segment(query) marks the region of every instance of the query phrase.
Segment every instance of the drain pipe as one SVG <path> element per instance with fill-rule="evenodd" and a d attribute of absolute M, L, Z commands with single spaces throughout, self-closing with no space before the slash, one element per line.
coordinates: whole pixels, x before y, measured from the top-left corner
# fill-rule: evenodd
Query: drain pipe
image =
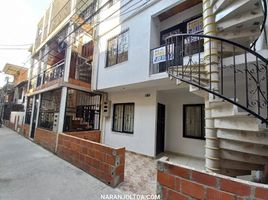
<path fill-rule="evenodd" d="M 206 137 L 205 148 L 205 159 L 206 171 L 210 171 L 220 173 L 220 155 L 219 142 L 217 136 L 217 131 L 214 126 L 214 120 L 212 117 L 212 109 L 209 102 L 216 98 L 213 96 L 215 95 L 209 94 L 205 97 L 205 133 Z M 206 38 L 204 40 L 204 59 L 205 69 L 209 72 L 208 75 L 210 79 L 211 83 L 211 90 L 218 92 L 219 88 L 218 83 L 219 83 L 218 62 L 218 46 L 216 41 L 212 39 Z M 203 0 L 203 27 L 204 35 L 216 36 L 216 30 L 215 15 L 213 12 L 213 8 L 210 0 Z"/>

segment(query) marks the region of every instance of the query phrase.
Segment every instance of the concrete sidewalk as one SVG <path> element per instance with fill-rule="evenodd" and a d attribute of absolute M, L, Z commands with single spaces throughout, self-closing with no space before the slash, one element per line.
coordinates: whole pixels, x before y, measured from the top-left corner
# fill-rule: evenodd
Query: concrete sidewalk
<path fill-rule="evenodd" d="M 24 138 L 8 128 L 2 127 L 0 130 L 0 200 L 96 200 L 101 199 L 101 194 L 109 195 L 112 194 L 122 194 L 118 189 L 114 189 L 108 186 L 65 161 L 61 159 L 39 146 Z"/>

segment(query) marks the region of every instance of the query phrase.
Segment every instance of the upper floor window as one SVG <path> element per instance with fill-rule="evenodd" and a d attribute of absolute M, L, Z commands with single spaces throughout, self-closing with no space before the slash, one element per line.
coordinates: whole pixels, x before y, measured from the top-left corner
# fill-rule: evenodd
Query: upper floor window
<path fill-rule="evenodd" d="M 125 31 L 115 37 L 110 39 L 108 42 L 107 62 L 107 67 L 123 62 L 128 60 L 128 30 Z"/>

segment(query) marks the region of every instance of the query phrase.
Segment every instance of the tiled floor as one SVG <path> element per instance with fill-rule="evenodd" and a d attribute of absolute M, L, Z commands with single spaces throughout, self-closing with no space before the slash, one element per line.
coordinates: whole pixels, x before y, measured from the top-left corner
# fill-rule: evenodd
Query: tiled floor
<path fill-rule="evenodd" d="M 205 160 L 200 158 L 192 157 L 184 155 L 177 154 L 166 152 L 167 153 L 163 153 L 162 156 L 166 156 L 169 157 L 169 161 L 174 163 L 183 165 L 187 166 L 200 170 L 205 170 Z"/>
<path fill-rule="evenodd" d="M 125 181 L 118 186 L 118 189 L 123 191 L 124 192 L 128 193 L 141 194 L 155 194 L 156 192 L 156 160 L 152 158 L 130 152 L 126 152 L 125 177 Z"/>
<path fill-rule="evenodd" d="M 181 155 L 170 153 L 164 153 L 160 155 L 156 159 L 145 156 L 127 151 L 126 154 L 125 177 L 125 181 L 118 186 L 118 189 L 125 193 L 144 194 L 156 194 L 156 177 L 157 173 L 156 164 L 157 160 L 163 156 L 167 156 L 171 162 L 188 166 L 193 167 L 197 169 L 204 169 L 205 164 L 204 160 L 198 158 Z"/>

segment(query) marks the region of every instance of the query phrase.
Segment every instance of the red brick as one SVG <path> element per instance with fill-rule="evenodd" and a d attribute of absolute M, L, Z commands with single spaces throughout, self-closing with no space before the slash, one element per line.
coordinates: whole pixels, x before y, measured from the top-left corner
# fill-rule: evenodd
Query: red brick
<path fill-rule="evenodd" d="M 87 155 L 88 155 L 93 158 L 95 157 L 95 151 L 90 149 L 87 149 Z"/>
<path fill-rule="evenodd" d="M 188 197 L 180 193 L 174 192 L 176 191 L 169 190 L 168 193 L 168 199 L 171 200 L 188 200 Z"/>
<path fill-rule="evenodd" d="M 91 161 L 91 165 L 95 168 L 99 168 L 100 166 L 100 161 L 96 159 L 92 159 Z"/>
<path fill-rule="evenodd" d="M 175 177 L 171 175 L 158 171 L 157 174 L 157 181 L 162 185 L 172 189 L 175 189 Z"/>
<path fill-rule="evenodd" d="M 183 193 L 191 196 L 192 197 L 199 199 L 204 199 L 204 194 L 205 190 L 204 186 L 196 183 L 194 183 L 190 181 L 184 180 L 182 178 L 181 183 L 181 188 Z"/>
<path fill-rule="evenodd" d="M 166 187 L 162 187 L 162 200 L 168 200 L 168 191 L 169 191 Z"/>
<path fill-rule="evenodd" d="M 196 181 L 196 182 L 210 186 L 214 186 L 215 188 L 217 180 L 215 176 L 204 173 L 199 172 L 195 171 L 192 171 L 192 180 Z"/>
<path fill-rule="evenodd" d="M 268 188 L 262 188 L 258 187 L 257 189 L 256 187 L 255 193 L 255 197 L 258 198 L 266 200 L 268 200 Z"/>
<path fill-rule="evenodd" d="M 174 175 L 188 179 L 189 179 L 190 174 L 190 170 L 188 169 L 177 166 L 166 164 L 166 166 L 168 170 L 169 173 Z"/>
<path fill-rule="evenodd" d="M 121 165 L 117 167 L 115 171 L 116 171 L 116 175 L 119 175 L 124 173 L 124 165 Z"/>
<path fill-rule="evenodd" d="M 216 200 L 214 199 L 221 200 L 233 200 L 235 199 L 235 195 L 221 191 L 217 190 L 213 188 L 208 188 L 207 191 L 207 200 Z"/>
<path fill-rule="evenodd" d="M 115 157 L 113 156 L 111 156 L 107 154 L 106 153 L 106 157 L 105 162 L 112 165 L 115 165 Z"/>
<path fill-rule="evenodd" d="M 250 186 L 242 183 L 230 180 L 225 179 L 221 179 L 221 190 L 222 190 L 232 193 L 237 194 L 241 196 L 249 196 L 250 194 Z"/>
<path fill-rule="evenodd" d="M 180 191 L 181 185 L 181 179 L 180 178 L 176 178 L 175 181 L 175 189 L 178 191 Z"/>
<path fill-rule="evenodd" d="M 95 154 L 95 158 L 101 161 L 104 161 L 105 159 L 105 153 L 98 151 L 96 151 Z"/>

